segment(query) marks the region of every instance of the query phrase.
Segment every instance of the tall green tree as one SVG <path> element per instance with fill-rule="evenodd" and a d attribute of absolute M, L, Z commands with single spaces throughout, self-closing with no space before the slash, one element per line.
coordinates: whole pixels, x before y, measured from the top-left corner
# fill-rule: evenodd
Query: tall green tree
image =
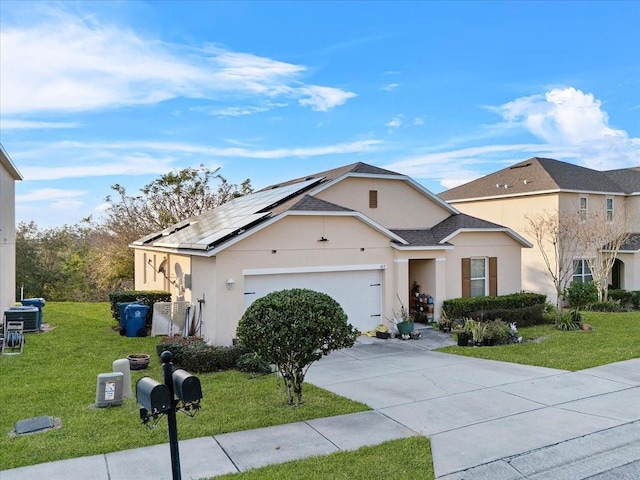
<path fill-rule="evenodd" d="M 93 300 L 100 299 L 100 293 L 91 280 L 89 272 L 90 251 L 86 236 L 89 231 L 75 226 L 66 226 L 40 230 L 34 222 L 19 224 L 16 231 L 16 282 L 18 289 L 22 289 L 24 297 L 41 297 L 51 300 Z"/>
<path fill-rule="evenodd" d="M 133 281 L 134 261 L 133 251 L 128 247 L 133 241 L 183 220 L 210 210 L 234 198 L 246 195 L 253 191 L 250 180 L 246 179 L 240 185 L 230 183 L 219 173 L 219 169 L 212 170 L 201 164 L 198 168 L 189 167 L 165 174 L 141 188 L 139 195 L 129 195 L 124 187 L 118 184 L 111 186 L 115 194 L 106 198 L 107 208 L 104 219 L 99 223 L 93 223 L 88 219 L 94 230 L 94 242 L 99 249 L 95 250 L 94 277 L 108 288 L 117 288 Z"/>

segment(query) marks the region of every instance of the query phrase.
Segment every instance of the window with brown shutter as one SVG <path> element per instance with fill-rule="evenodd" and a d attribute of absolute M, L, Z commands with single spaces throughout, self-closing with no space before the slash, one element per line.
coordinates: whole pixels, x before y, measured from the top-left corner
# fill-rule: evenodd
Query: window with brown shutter
<path fill-rule="evenodd" d="M 497 257 L 481 258 L 462 258 L 462 297 L 466 298 L 486 295 L 497 296 Z"/>
<path fill-rule="evenodd" d="M 378 206 L 378 194 L 377 190 L 369 190 L 369 207 L 372 208 L 377 208 Z"/>
<path fill-rule="evenodd" d="M 498 295 L 497 290 L 497 257 L 489 257 L 489 295 L 494 296 Z"/>
<path fill-rule="evenodd" d="M 470 265 L 471 263 L 470 258 L 462 258 L 462 297 L 467 298 L 471 296 L 471 269 Z"/>

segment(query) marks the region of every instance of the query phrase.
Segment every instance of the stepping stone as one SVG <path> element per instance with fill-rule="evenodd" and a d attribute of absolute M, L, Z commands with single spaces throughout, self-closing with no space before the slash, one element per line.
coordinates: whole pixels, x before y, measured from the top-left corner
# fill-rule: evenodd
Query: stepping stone
<path fill-rule="evenodd" d="M 15 424 L 15 433 L 19 435 L 24 434 L 36 432 L 43 430 L 49 429 L 54 427 L 53 419 L 48 416 L 42 416 L 18 421 Z"/>

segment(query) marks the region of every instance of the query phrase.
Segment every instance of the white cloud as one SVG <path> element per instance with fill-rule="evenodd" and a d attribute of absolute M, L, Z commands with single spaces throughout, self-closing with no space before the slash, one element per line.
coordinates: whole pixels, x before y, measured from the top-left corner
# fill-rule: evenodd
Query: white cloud
<path fill-rule="evenodd" d="M 179 163 L 191 163 L 196 156 L 201 163 L 206 157 L 207 165 L 211 168 L 217 167 L 216 161 L 225 158 L 277 159 L 292 157 L 313 157 L 329 155 L 373 152 L 381 146 L 382 141 L 373 139 L 327 145 L 291 148 L 265 149 L 241 147 L 216 147 L 183 143 L 150 141 L 143 142 L 100 143 L 60 142 L 41 145 L 34 149 L 15 152 L 13 157 L 21 159 L 21 170 L 25 180 L 56 180 L 70 178 L 96 177 L 116 175 L 166 174 Z M 36 164 L 43 158 L 47 159 L 46 164 L 41 165 Z"/>
<path fill-rule="evenodd" d="M 7 130 L 14 129 L 59 129 L 76 128 L 82 125 L 74 122 L 57 122 L 35 121 L 12 119 L 0 119 L 0 127 Z"/>
<path fill-rule="evenodd" d="M 419 126 L 424 124 L 424 119 L 421 117 L 415 117 L 413 121 L 413 125 L 415 126 Z"/>
<path fill-rule="evenodd" d="M 298 89 L 298 90 L 303 97 L 299 101 L 300 105 L 305 106 L 309 106 L 316 111 L 327 111 L 337 106 L 344 104 L 348 99 L 356 96 L 356 94 L 354 93 L 335 88 L 319 86 L 305 86 Z"/>
<path fill-rule="evenodd" d="M 570 147 L 575 151 L 580 163 L 592 168 L 601 169 L 619 168 L 640 163 L 640 138 L 630 138 L 625 130 L 610 128 L 608 114 L 602 109 L 602 102 L 589 93 L 585 93 L 572 87 L 553 89 L 545 93 L 519 98 L 493 109 L 509 124 L 521 126 L 537 137 L 553 145 L 564 147 Z"/>
<path fill-rule="evenodd" d="M 518 98 L 500 106 L 488 108 L 502 117 L 502 123 L 482 127 L 482 134 L 469 134 L 449 143 L 434 147 L 431 152 L 402 159 L 384 167 L 418 178 L 426 178 L 438 181 L 445 188 L 451 188 L 533 156 L 548 157 L 571 162 L 599 170 L 632 167 L 640 164 L 640 138 L 630 138 L 626 131 L 610 127 L 607 113 L 602 109 L 602 102 L 592 95 L 570 87 L 553 89 L 545 93 Z M 496 139 L 513 135 L 516 130 L 522 130 L 542 141 L 541 143 L 496 143 Z M 490 137 L 493 144 L 483 145 Z"/>
<path fill-rule="evenodd" d="M 296 98 L 303 105 L 319 111 L 325 111 L 345 103 L 354 93 L 336 88 L 302 83 L 301 79 L 307 72 L 307 67 L 242 52 L 233 52 L 211 44 L 199 48 L 167 43 L 155 38 L 145 37 L 119 24 L 105 23 L 96 15 L 79 16 L 71 14 L 56 3 L 46 9 L 24 17 L 30 19 L 30 24 L 21 24 L 4 20 L 0 34 L 0 49 L 3 78 L 0 93 L 3 115 L 86 111 L 130 105 L 151 104 L 178 97 L 199 98 Z M 38 10 L 37 5 L 29 4 L 29 9 Z"/>
<path fill-rule="evenodd" d="M 397 115 L 384 125 L 391 129 L 395 129 L 399 128 L 402 124 L 402 120 L 403 116 L 404 115 L 401 114 Z"/>
<path fill-rule="evenodd" d="M 561 158 L 574 157 L 575 151 L 569 148 L 555 147 L 543 144 L 513 144 L 509 145 L 489 145 L 434 152 L 410 157 L 383 166 L 383 167 L 417 178 L 426 178 L 436 180 L 445 188 L 450 188 L 467 182 L 504 167 L 495 166 L 502 164 L 507 166 L 532 156 L 543 156 Z M 492 171 L 486 171 L 487 166 L 491 167 Z"/>
<path fill-rule="evenodd" d="M 195 107 L 190 110 L 199 111 L 211 115 L 221 117 L 236 117 L 245 116 L 268 111 L 274 108 L 279 108 L 288 106 L 288 103 L 279 103 L 267 102 L 261 105 L 234 106 L 220 107 L 205 106 L 203 107 Z"/>
<path fill-rule="evenodd" d="M 22 195 L 16 195 L 15 202 L 30 202 L 48 200 L 68 199 L 85 195 L 88 192 L 79 190 L 70 190 L 50 188 L 44 188 L 42 189 L 37 189 Z"/>
<path fill-rule="evenodd" d="M 394 90 L 400 86 L 400 84 L 396 83 L 390 83 L 380 88 L 382 90 L 386 91 L 390 91 Z"/>
<path fill-rule="evenodd" d="M 74 211 L 78 211 L 83 206 L 83 202 L 77 200 L 67 199 L 63 199 L 52 203 L 49 206 L 49 208 L 55 211 L 61 211 L 65 212 Z"/>

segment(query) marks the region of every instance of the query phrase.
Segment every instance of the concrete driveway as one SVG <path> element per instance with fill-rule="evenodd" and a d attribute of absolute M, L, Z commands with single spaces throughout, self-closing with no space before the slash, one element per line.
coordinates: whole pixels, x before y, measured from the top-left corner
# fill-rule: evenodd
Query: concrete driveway
<path fill-rule="evenodd" d="M 366 403 L 380 413 L 417 433 L 430 436 L 436 477 L 443 480 L 500 479 L 640 479 L 640 358 L 577 372 L 477 359 L 434 352 L 434 348 L 451 343 L 450 336 L 428 329 L 420 340 L 382 340 L 363 337 L 354 348 L 333 353 L 310 368 L 306 380 L 343 396 Z"/>

